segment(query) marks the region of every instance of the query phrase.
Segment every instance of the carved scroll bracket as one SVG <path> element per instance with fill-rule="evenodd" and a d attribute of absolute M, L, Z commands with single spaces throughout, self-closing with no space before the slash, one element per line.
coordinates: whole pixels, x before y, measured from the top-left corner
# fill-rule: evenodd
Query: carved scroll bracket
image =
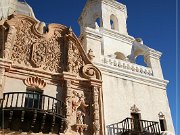
<path fill-rule="evenodd" d="M 0 99 L 3 98 L 3 90 L 4 82 L 4 78 L 5 68 L 1 67 L 0 68 Z"/>
<path fill-rule="evenodd" d="M 84 66 L 82 70 L 83 77 L 87 78 L 88 79 L 101 79 L 101 75 L 99 70 L 94 66 L 92 64 L 88 64 Z"/>

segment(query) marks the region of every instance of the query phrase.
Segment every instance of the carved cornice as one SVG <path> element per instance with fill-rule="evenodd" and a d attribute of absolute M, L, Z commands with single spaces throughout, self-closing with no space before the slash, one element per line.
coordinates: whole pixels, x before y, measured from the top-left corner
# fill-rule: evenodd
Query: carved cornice
<path fill-rule="evenodd" d="M 148 49 L 144 55 L 145 56 L 145 60 L 149 59 L 147 58 L 151 58 L 158 59 L 159 60 L 162 54 L 162 53 L 158 51 L 151 48 L 148 48 Z"/>
<path fill-rule="evenodd" d="M 122 34 L 117 31 L 103 28 L 102 26 L 100 29 L 100 33 L 104 34 L 103 35 L 103 36 L 107 36 L 111 38 L 125 42 L 131 44 L 133 43 L 135 39 L 133 39 L 135 38 L 127 34 Z"/>

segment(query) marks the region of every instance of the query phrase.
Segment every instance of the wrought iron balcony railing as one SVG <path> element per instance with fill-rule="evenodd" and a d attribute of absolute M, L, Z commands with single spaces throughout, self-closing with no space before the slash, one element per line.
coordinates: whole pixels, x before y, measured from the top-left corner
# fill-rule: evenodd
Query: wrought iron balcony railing
<path fill-rule="evenodd" d="M 0 101 L 0 108 L 5 110 L 8 109 L 12 109 L 10 110 L 17 109 L 24 109 L 35 110 L 44 112 L 54 114 L 60 117 L 64 118 L 65 116 L 66 110 L 65 112 L 66 108 L 65 103 L 55 98 L 46 95 L 38 94 L 40 93 L 24 92 L 13 92 L 11 93 L 4 93 L 3 99 L 1 100 Z"/>
<path fill-rule="evenodd" d="M 32 132 L 37 133 L 41 132 L 45 133 L 49 133 L 49 132 L 58 134 L 63 132 L 65 130 L 66 126 L 66 121 L 65 117 L 66 113 L 66 107 L 65 103 L 55 98 L 45 95 L 39 93 L 25 92 L 14 92 L 10 93 L 4 93 L 3 98 L 4 99 L 0 99 L 0 129 L 10 129 L 11 131 L 15 131 Z"/>
<path fill-rule="evenodd" d="M 160 135 L 160 131 L 159 124 L 158 122 L 143 120 L 135 119 L 131 118 L 127 118 L 122 121 L 121 122 L 110 125 L 107 126 L 108 134 L 109 135 L 127 135 L 125 134 L 129 135 L 130 133 L 134 135 Z"/>

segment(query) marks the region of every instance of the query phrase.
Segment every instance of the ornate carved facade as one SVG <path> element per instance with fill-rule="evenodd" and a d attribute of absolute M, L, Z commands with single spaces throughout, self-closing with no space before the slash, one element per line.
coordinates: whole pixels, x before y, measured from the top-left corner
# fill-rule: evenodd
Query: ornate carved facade
<path fill-rule="evenodd" d="M 3 22 L 1 27 L 5 27 L 3 35 L 8 35 L 2 39 L 6 42 L 1 45 L 3 56 L 0 60 L 1 71 L 0 84 L 0 95 L 4 97 L 1 101 L 3 108 L 11 109 L 15 101 L 16 103 L 16 108 L 20 107 L 23 111 L 15 117 L 20 117 L 21 121 L 26 121 L 26 110 L 22 109 L 29 107 L 33 107 L 34 114 L 32 118 L 33 119 L 30 131 L 38 133 L 42 132 L 72 134 L 86 134 L 93 135 L 91 134 L 99 135 L 101 130 L 102 132 L 104 127 L 100 118 L 102 115 L 99 110 L 102 106 L 101 83 L 101 72 L 93 65 L 84 52 L 78 39 L 73 32 L 72 29 L 58 24 L 50 24 L 47 28 L 41 23 L 30 17 L 22 15 L 12 15 L 4 22 Z M 13 94 L 8 92 L 9 82 L 6 82 L 3 88 L 3 83 L 4 77 L 12 83 L 21 79 L 19 86 L 21 91 L 15 88 L 10 92 L 15 92 L 11 98 L 12 102 L 10 106 L 2 104 L 8 99 L 5 98 L 7 94 Z M 4 127 L 5 130 L 0 132 L 5 134 L 12 131 L 18 130 L 10 126 L 13 125 L 13 120 Z M 37 106 L 42 111 L 47 112 L 41 117 L 42 119 L 41 128 L 37 128 L 38 122 L 39 111 L 36 111 Z M 65 103 L 66 109 L 62 111 L 66 114 L 64 115 L 58 112 L 58 102 L 62 104 L 59 100 Z M 51 124 L 51 129 L 48 130 L 50 127 L 46 127 L 46 119 L 50 117 L 53 115 Z M 9 119 L 15 120 L 14 116 L 17 112 L 14 110 L 10 110 L 11 114 Z M 29 95 L 26 90 L 36 92 L 32 95 Z M 56 88 L 58 92 L 48 89 L 50 88 Z M 60 120 L 59 126 L 60 130 L 57 130 L 58 122 Z M 19 130 L 25 130 L 23 127 L 19 126 Z M 39 92 L 43 93 L 42 98 L 39 96 Z M 33 97 L 33 104 L 29 104 L 32 100 Z M 14 99 L 15 95 L 19 96 Z M 21 105 L 18 104 L 22 101 Z M 51 98 L 50 95 L 54 95 Z M 57 103 L 55 103 L 56 99 Z"/>

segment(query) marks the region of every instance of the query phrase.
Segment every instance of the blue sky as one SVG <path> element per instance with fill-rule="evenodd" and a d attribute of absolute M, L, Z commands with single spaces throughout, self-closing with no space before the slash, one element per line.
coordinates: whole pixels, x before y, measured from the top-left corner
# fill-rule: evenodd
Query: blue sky
<path fill-rule="evenodd" d="M 175 128 L 177 129 L 176 120 L 177 122 L 176 111 L 176 53 L 176 49 L 177 51 L 176 44 L 176 0 L 117 0 L 126 5 L 128 10 L 128 16 L 127 25 L 129 34 L 135 37 L 139 37 L 143 39 L 144 43 L 150 47 L 155 49 L 163 53 L 161 60 L 162 67 L 164 74 L 164 79 L 171 81 L 168 85 L 167 90 L 169 101 L 170 106 Z M 33 8 L 36 16 L 39 20 L 48 23 L 58 23 L 63 24 L 67 26 L 71 26 L 76 34 L 79 35 L 79 31 L 80 29 L 77 20 L 85 4 L 86 0 L 35 0 L 37 1 L 31 0 L 26 0 Z M 176 134 L 180 134 L 180 128 Z"/>

